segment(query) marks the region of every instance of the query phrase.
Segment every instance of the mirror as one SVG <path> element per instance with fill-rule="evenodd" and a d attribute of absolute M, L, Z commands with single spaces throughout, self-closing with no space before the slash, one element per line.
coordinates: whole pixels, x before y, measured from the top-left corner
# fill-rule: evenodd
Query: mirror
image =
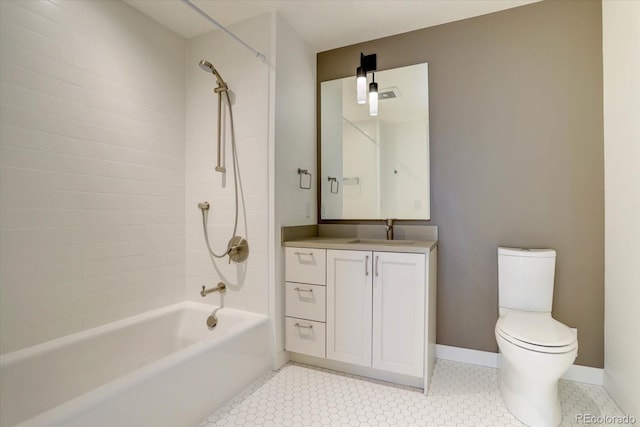
<path fill-rule="evenodd" d="M 390 218 L 420 220 L 430 220 L 428 71 L 427 63 L 375 72 L 375 80 L 378 84 L 379 100 L 379 115 L 375 117 L 369 116 L 369 105 L 356 103 L 356 76 L 321 82 L 320 140 L 321 180 L 320 215 L 322 220 L 366 220 Z M 371 72 L 367 79 L 371 83 Z"/>

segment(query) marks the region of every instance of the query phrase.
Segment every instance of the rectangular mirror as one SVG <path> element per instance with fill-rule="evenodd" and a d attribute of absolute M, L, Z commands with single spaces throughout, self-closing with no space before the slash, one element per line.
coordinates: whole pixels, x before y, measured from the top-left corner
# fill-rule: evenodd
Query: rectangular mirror
<path fill-rule="evenodd" d="M 321 220 L 369 220 L 391 218 L 413 220 L 430 220 L 429 138 L 428 66 L 424 63 L 415 65 L 375 72 L 375 80 L 378 84 L 379 102 L 379 116 L 369 116 L 369 104 L 356 104 L 356 76 L 321 82 L 320 141 L 320 168 L 321 172 L 320 213 Z M 371 72 L 367 79 L 371 83 Z"/>

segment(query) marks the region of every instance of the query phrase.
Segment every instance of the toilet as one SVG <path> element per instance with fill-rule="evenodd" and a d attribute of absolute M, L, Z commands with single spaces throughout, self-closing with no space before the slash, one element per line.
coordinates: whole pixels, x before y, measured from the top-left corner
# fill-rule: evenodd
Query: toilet
<path fill-rule="evenodd" d="M 551 313 L 553 294 L 556 252 L 551 249 L 527 249 L 498 247 L 498 258 L 499 318 L 494 329 L 499 350 L 499 364 L 498 381 L 501 395 L 509 411 L 527 426 L 554 427 L 560 424 L 562 415 L 558 394 L 558 381 L 573 363 L 577 355 L 578 343 L 576 331 L 552 318 Z"/>

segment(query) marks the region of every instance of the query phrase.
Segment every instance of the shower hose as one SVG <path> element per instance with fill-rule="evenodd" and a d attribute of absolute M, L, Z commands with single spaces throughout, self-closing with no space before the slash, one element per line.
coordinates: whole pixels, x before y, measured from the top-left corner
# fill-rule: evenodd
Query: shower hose
<path fill-rule="evenodd" d="M 235 205 L 235 214 L 233 231 L 230 242 L 236 235 L 238 220 L 239 196 L 238 194 L 239 168 L 237 157 L 236 143 L 235 136 L 233 114 L 230 97 L 227 90 L 224 91 L 227 99 L 227 104 L 229 112 L 231 134 L 232 162 L 234 183 Z M 203 232 L 208 250 L 211 255 L 216 258 L 223 258 L 229 254 L 233 248 L 231 245 L 223 254 L 217 254 L 212 250 L 208 236 L 207 217 L 208 215 L 204 212 L 208 209 L 201 209 L 202 213 Z M 222 114 L 220 109 L 217 114 Z"/>

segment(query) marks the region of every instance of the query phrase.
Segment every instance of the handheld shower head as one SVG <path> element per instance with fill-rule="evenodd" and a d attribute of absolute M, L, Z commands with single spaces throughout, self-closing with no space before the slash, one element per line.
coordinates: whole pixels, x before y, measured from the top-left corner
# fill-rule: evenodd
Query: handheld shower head
<path fill-rule="evenodd" d="M 200 68 L 203 70 L 207 72 L 211 72 L 216 77 L 217 81 L 219 87 L 225 89 L 223 90 L 228 90 L 228 86 L 219 73 L 215 68 L 210 62 L 203 59 L 199 63 Z"/>
<path fill-rule="evenodd" d="M 199 62 L 199 66 L 205 71 L 209 72 L 213 72 L 214 68 L 212 64 L 204 59 Z"/>

